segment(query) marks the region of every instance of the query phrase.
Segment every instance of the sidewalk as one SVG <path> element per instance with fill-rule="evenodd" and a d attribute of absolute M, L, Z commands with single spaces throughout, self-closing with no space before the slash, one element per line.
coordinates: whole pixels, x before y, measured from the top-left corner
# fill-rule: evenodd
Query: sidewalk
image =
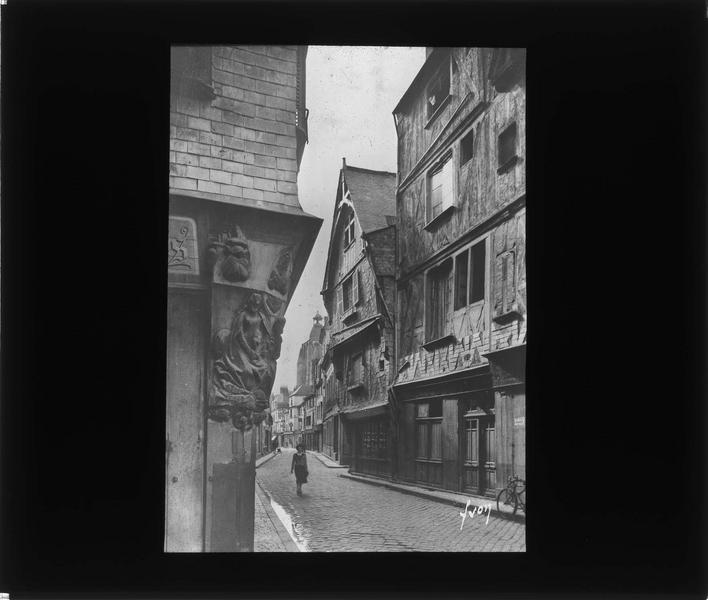
<path fill-rule="evenodd" d="M 311 450 L 307 450 L 307 453 L 313 455 L 325 466 L 329 468 L 344 469 L 348 469 L 350 465 L 342 465 L 331 459 L 325 455 L 316 451 Z"/>
<path fill-rule="evenodd" d="M 256 481 L 254 532 L 254 552 L 299 552 L 299 549 L 292 539 L 270 504 L 270 500 L 261 488 L 260 484 Z M 256 460 L 256 469 L 278 455 L 270 453 Z"/>
<path fill-rule="evenodd" d="M 463 512 L 469 499 L 469 511 L 479 506 L 485 507 L 491 505 L 491 515 L 525 524 L 526 516 L 523 511 L 518 511 L 514 516 L 512 507 L 502 505 L 498 511 L 495 498 L 431 489 L 415 485 L 389 481 L 391 480 L 357 474 L 345 473 L 339 473 L 338 476 L 369 484 L 376 485 L 408 494 L 459 507 Z"/>

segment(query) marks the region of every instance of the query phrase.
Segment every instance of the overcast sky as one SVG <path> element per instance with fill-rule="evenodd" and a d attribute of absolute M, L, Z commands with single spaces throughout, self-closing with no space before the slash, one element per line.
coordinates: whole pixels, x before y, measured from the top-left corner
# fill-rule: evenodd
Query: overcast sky
<path fill-rule="evenodd" d="M 392 112 L 425 60 L 425 48 L 310 46 L 307 57 L 306 104 L 310 111 L 308 123 L 309 143 L 305 149 L 298 180 L 299 200 L 304 211 L 324 219 L 319 235 L 287 311 L 282 350 L 278 363 L 274 394 L 285 384 L 292 391 L 296 381 L 297 358 L 301 344 L 308 339 L 315 313 L 326 314 L 320 293 L 322 285 L 339 172 L 344 156 L 348 165 L 378 170 L 396 172 L 396 135 Z"/>

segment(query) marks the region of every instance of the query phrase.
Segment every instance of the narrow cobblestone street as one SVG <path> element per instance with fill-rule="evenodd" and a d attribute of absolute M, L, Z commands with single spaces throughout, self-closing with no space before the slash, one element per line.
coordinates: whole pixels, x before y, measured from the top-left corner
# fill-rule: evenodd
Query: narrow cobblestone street
<path fill-rule="evenodd" d="M 339 477 L 340 469 L 328 469 L 314 456 L 308 452 L 309 479 L 303 487 L 303 497 L 296 496 L 294 476 L 289 473 L 293 450 L 283 448 L 283 454 L 268 461 L 257 470 L 257 482 L 270 498 L 272 506 L 293 534 L 298 545 L 304 551 L 320 552 L 359 551 L 455 551 L 478 552 L 525 551 L 525 526 L 519 523 L 491 516 L 488 522 L 486 516 L 467 517 L 461 531 L 460 510 L 450 505 Z"/>

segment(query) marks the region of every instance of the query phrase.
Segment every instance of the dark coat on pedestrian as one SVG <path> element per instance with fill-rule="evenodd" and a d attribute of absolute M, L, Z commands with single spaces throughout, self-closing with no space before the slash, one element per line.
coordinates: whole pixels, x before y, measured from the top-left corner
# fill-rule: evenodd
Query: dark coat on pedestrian
<path fill-rule="evenodd" d="M 299 484 L 306 483 L 308 474 L 307 461 L 306 454 L 303 450 L 302 454 L 296 453 L 293 457 L 291 468 L 291 474 L 294 470 L 296 478 L 296 482 Z"/>

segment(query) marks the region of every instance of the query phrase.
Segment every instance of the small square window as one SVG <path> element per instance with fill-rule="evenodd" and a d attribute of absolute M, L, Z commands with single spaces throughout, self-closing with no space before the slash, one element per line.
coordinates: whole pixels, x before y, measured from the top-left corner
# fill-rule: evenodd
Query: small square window
<path fill-rule="evenodd" d="M 460 166 L 466 164 L 473 157 L 473 151 L 474 133 L 475 132 L 471 131 L 462 138 L 460 145 Z"/>
<path fill-rule="evenodd" d="M 516 157 L 516 149 L 517 127 L 515 122 L 510 125 L 499 135 L 498 142 L 498 166 L 502 168 L 513 159 Z"/>

